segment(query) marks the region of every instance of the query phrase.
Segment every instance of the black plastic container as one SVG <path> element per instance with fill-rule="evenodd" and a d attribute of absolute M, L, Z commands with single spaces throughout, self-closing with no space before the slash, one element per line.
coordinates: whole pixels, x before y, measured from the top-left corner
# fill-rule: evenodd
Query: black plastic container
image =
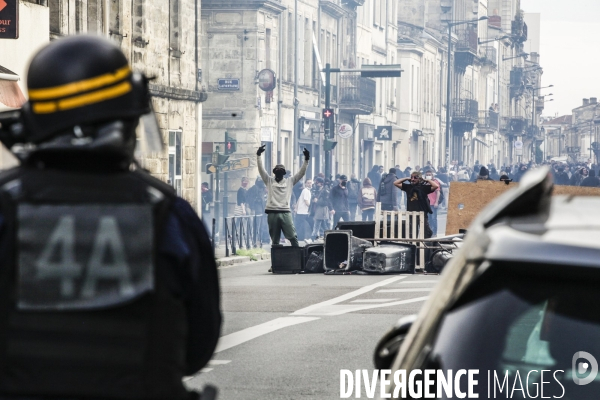
<path fill-rule="evenodd" d="M 348 221 L 350 222 L 343 221 L 339 221 L 336 227 L 336 230 L 352 230 L 352 236 L 363 239 L 370 239 L 375 238 L 375 221 Z"/>
<path fill-rule="evenodd" d="M 352 230 L 335 230 L 325 232 L 324 249 L 324 267 L 326 271 L 337 270 L 353 271 L 362 269 L 364 249 L 374 246 L 368 241 L 352 236 Z M 345 261 L 348 262 L 344 268 L 340 268 L 340 264 Z"/>
<path fill-rule="evenodd" d="M 304 250 L 303 254 L 304 260 L 305 264 L 308 260 L 311 254 L 312 253 L 317 251 L 323 253 L 324 249 L 324 244 L 322 243 L 318 243 L 320 244 L 309 244 L 304 246 L 303 250 Z"/>
<path fill-rule="evenodd" d="M 304 248 L 287 246 L 272 246 L 271 251 L 272 272 L 275 274 L 285 274 L 300 273 L 304 266 Z"/>

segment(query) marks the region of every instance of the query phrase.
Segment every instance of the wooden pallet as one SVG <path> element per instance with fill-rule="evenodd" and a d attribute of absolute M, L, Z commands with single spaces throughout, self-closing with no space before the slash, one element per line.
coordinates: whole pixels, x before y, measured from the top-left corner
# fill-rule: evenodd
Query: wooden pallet
<path fill-rule="evenodd" d="M 424 238 L 425 231 L 424 212 L 392 211 L 387 211 L 381 210 L 381 203 L 377 202 L 374 216 L 375 222 L 375 238 L 376 242 L 383 241 L 387 239 L 408 239 L 407 242 L 411 244 L 416 245 L 420 255 L 416 269 L 424 269 L 425 265 L 425 249 L 419 244 Z M 403 236 L 402 227 L 403 220 L 405 223 L 405 231 Z M 396 232 L 396 220 L 399 232 Z M 416 242 L 411 242 L 410 239 L 416 239 Z M 390 229 L 388 237 L 388 224 Z"/>

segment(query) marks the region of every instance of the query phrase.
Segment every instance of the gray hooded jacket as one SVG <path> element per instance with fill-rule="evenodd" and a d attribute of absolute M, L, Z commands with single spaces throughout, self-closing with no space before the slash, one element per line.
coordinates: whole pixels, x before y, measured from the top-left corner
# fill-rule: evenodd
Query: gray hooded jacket
<path fill-rule="evenodd" d="M 257 164 L 260 175 L 267 188 L 268 192 L 267 202 L 265 212 L 268 213 L 275 213 L 290 212 L 290 201 L 293 191 L 294 186 L 305 174 L 309 162 L 305 160 L 300 170 L 293 176 L 289 178 L 284 178 L 279 182 L 276 181 L 274 177 L 270 176 L 264 169 L 261 156 L 257 156 Z"/>

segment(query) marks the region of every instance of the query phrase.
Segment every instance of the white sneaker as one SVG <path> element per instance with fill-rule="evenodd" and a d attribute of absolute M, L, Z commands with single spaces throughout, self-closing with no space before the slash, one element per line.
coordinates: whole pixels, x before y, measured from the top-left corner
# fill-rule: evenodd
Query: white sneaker
<path fill-rule="evenodd" d="M 306 239 L 304 240 L 306 244 L 311 244 L 312 242 L 312 240 L 310 239 Z"/>

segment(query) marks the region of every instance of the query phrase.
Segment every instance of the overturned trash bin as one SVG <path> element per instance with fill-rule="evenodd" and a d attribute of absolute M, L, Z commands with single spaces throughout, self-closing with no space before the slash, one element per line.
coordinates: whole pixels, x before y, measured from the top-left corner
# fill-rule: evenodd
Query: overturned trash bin
<path fill-rule="evenodd" d="M 352 235 L 352 230 L 336 230 L 334 231 L 325 231 L 324 250 L 324 267 L 326 271 L 334 271 L 338 270 L 351 271 L 362 269 L 363 259 L 364 250 L 373 246 L 369 241 L 357 238 Z"/>
<path fill-rule="evenodd" d="M 363 270 L 372 273 L 415 273 L 415 262 L 416 246 L 407 244 L 398 244 L 394 245 L 384 245 L 367 250 L 364 255 Z"/>
<path fill-rule="evenodd" d="M 445 250 L 438 250 L 433 253 L 430 261 L 426 265 L 425 272 L 434 273 L 441 273 L 444 268 L 453 255 L 451 251 Z"/>
<path fill-rule="evenodd" d="M 324 244 L 309 244 L 304 247 L 304 273 L 321 273 L 325 272 L 323 265 L 324 264 L 323 260 Z"/>

